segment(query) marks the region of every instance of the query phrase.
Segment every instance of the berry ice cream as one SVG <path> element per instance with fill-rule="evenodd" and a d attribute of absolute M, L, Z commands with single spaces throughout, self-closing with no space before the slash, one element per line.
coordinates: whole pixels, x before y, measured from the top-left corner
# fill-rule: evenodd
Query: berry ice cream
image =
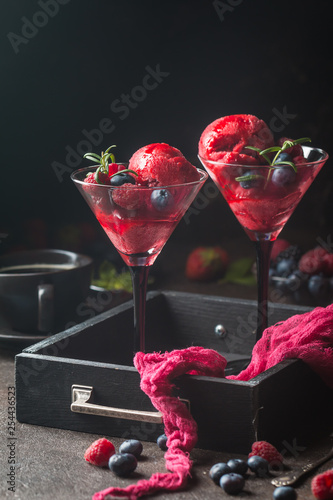
<path fill-rule="evenodd" d="M 255 152 L 245 148 L 245 146 L 254 146 L 261 150 L 273 146 L 274 140 L 272 133 L 264 121 L 252 115 L 241 114 L 219 118 L 207 126 L 201 136 L 199 144 L 199 155 L 203 158 L 215 161 L 222 161 L 226 163 L 255 164 L 262 161 Z"/>
<path fill-rule="evenodd" d="M 199 147 L 199 156 L 201 161 L 218 187 L 239 221 L 251 239 L 255 240 L 263 238 L 275 240 L 288 219 L 324 163 L 320 150 L 312 150 L 316 157 L 304 158 L 304 150 L 300 144 L 310 140 L 304 137 L 295 141 L 285 138 L 279 139 L 275 145 L 273 136 L 265 122 L 252 115 L 232 115 L 217 119 L 206 127 L 200 138 Z"/>
<path fill-rule="evenodd" d="M 175 148 L 163 143 L 155 143 L 143 147 L 133 154 L 129 163 L 129 168 L 138 174 L 137 182 L 139 185 L 152 186 L 166 186 L 186 183 L 195 181 L 199 179 L 199 174 L 196 168 L 188 162 L 181 152 Z"/>
<path fill-rule="evenodd" d="M 112 163 L 108 164 L 106 155 L 96 158 L 100 166 L 85 176 L 82 185 L 82 192 L 104 230 L 124 260 L 129 265 L 151 265 L 154 261 L 197 193 L 206 177 L 204 173 L 192 165 L 179 150 L 166 144 L 155 143 L 139 149 L 131 158 L 128 166 Z M 89 155 L 91 160 L 96 156 Z"/>

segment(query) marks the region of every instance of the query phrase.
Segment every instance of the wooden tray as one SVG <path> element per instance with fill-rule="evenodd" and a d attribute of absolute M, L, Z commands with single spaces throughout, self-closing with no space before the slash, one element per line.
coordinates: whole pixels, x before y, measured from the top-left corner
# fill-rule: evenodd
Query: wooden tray
<path fill-rule="evenodd" d="M 132 343 L 133 319 L 132 300 L 113 309 L 31 346 L 16 356 L 17 418 L 20 422 L 119 437 L 153 441 L 164 431 L 159 416 L 139 386 L 140 378 L 132 363 Z M 177 379 L 175 393 L 190 404 L 191 413 L 198 424 L 198 447 L 241 453 L 248 453 L 254 440 L 266 440 L 281 448 L 284 443 L 315 435 L 333 416 L 332 391 L 301 360 L 287 360 L 248 382 L 242 382 L 199 376 L 182 376 Z M 230 361 L 248 356 L 253 348 L 256 305 L 254 301 L 240 300 L 175 292 L 149 292 L 147 303 L 147 351 L 164 351 L 198 345 L 218 350 Z M 307 312 L 308 308 L 273 304 L 270 308 L 270 324 L 299 313 Z M 222 324 L 227 332 L 226 337 L 218 338 L 215 333 L 216 324 Z"/>

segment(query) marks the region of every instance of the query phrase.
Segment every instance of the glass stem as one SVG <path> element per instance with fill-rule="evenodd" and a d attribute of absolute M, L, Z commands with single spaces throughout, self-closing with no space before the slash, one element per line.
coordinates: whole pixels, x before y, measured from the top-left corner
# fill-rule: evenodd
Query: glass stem
<path fill-rule="evenodd" d="M 139 352 L 137 351 L 145 352 L 145 317 L 146 301 L 147 281 L 148 283 L 149 266 L 130 266 L 129 268 L 131 272 L 133 291 L 134 313 L 134 352 Z"/>
<path fill-rule="evenodd" d="M 255 242 L 257 261 L 257 272 L 258 294 L 258 316 L 257 321 L 256 342 L 262 337 L 263 332 L 268 326 L 268 300 L 269 278 L 269 274 L 270 260 L 272 247 L 274 242 L 270 240 L 260 240 Z"/>

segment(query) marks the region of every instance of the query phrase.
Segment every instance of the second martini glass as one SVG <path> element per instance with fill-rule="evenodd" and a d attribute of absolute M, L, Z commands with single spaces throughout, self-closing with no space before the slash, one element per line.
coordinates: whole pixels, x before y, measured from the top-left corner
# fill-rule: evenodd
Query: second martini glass
<path fill-rule="evenodd" d="M 111 241 L 131 271 L 133 287 L 134 313 L 134 351 L 145 351 L 145 312 L 147 281 L 150 267 L 154 262 L 172 233 L 208 177 L 207 173 L 197 168 L 199 177 L 197 181 L 174 185 L 154 187 L 144 187 L 140 186 L 130 187 L 113 187 L 109 185 L 91 184 L 84 182 L 88 173 L 96 171 L 96 167 L 87 167 L 74 172 L 71 177 Z"/>
<path fill-rule="evenodd" d="M 270 256 L 273 243 L 276 239 L 298 204 L 328 158 L 327 153 L 320 149 L 303 146 L 304 162 L 297 165 L 297 172 L 289 166 L 250 165 L 228 164 L 221 161 L 212 161 L 199 156 L 200 160 L 219 189 L 236 217 L 249 237 L 255 244 L 257 258 L 258 290 L 258 314 L 256 340 L 260 339 L 263 332 L 268 326 L 268 291 Z"/>

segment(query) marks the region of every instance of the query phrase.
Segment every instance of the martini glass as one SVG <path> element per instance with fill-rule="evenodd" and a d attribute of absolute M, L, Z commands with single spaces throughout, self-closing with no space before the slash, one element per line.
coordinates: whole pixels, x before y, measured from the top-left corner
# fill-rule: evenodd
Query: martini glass
<path fill-rule="evenodd" d="M 267 165 L 251 165 L 229 164 L 219 161 L 211 161 L 199 156 L 200 160 L 219 189 L 226 201 L 248 236 L 255 243 L 257 261 L 258 303 L 256 341 L 260 339 L 263 332 L 268 326 L 268 292 L 270 257 L 272 246 L 274 242 L 311 184 L 325 163 L 328 157 L 327 153 L 320 149 L 302 146 L 305 162 L 297 165 L 297 172 L 295 173 L 290 166 L 282 167 L 271 167 Z"/>
<path fill-rule="evenodd" d="M 150 267 L 154 262 L 172 233 L 208 177 L 207 173 L 202 170 L 197 169 L 200 178 L 196 181 L 175 185 L 153 187 L 133 186 L 126 186 L 113 187 L 109 185 L 89 184 L 84 182 L 85 178 L 88 173 L 96 171 L 96 167 L 89 167 L 78 170 L 70 176 L 93 212 L 109 238 L 130 270 L 133 285 L 134 319 L 134 352 L 145 351 L 145 313 L 147 282 Z M 121 168 L 126 168 L 122 163 Z"/>

